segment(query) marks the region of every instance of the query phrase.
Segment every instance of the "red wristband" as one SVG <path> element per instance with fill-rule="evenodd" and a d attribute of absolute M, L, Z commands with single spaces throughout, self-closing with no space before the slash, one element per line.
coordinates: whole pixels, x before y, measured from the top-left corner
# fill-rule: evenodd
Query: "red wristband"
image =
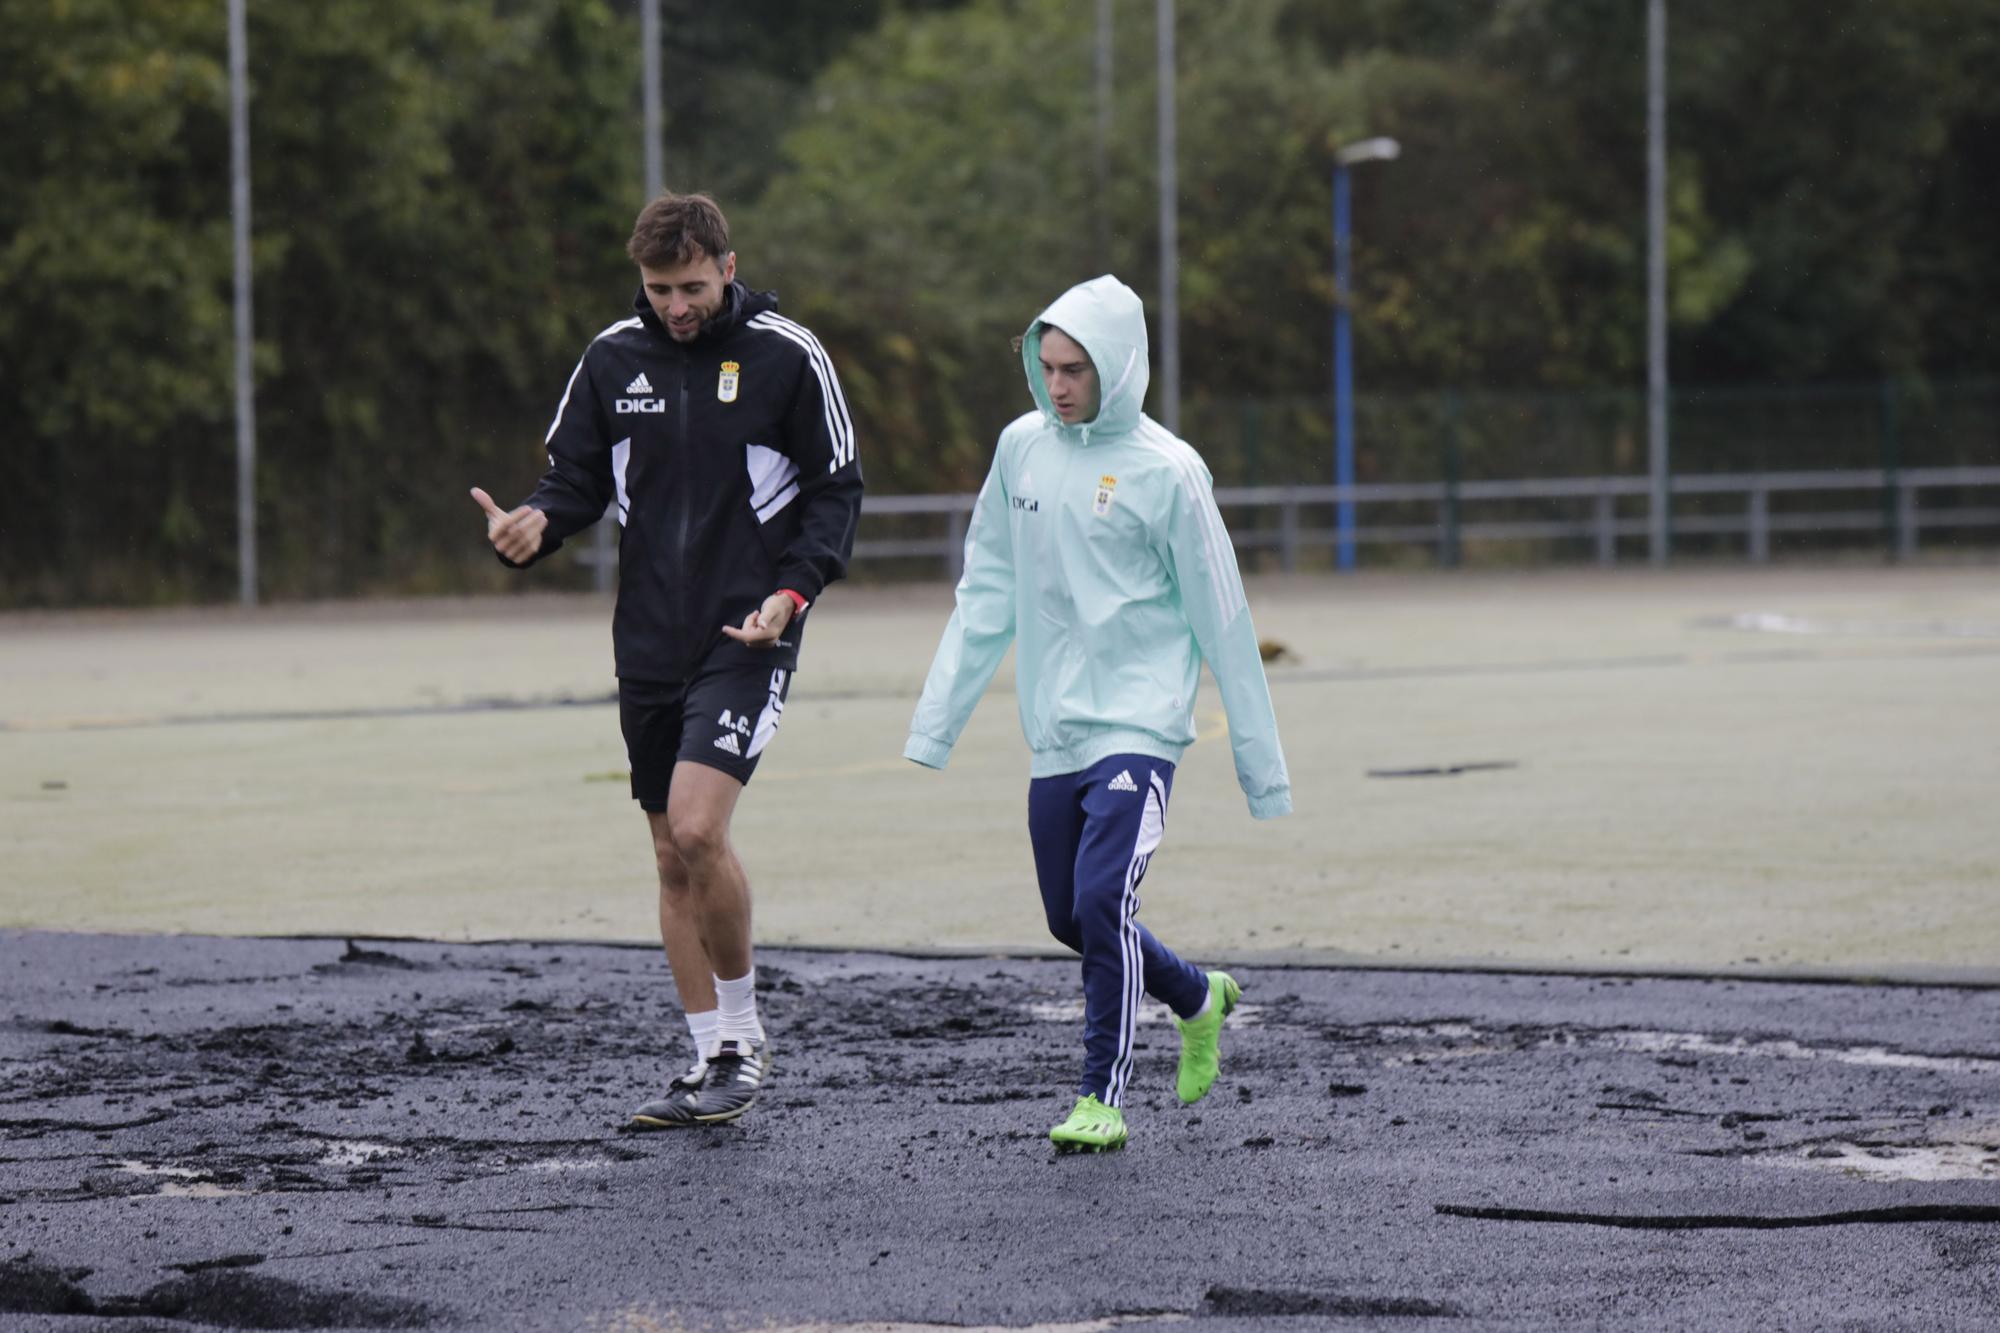
<path fill-rule="evenodd" d="M 785 588 L 778 590 L 792 600 L 795 606 L 795 615 L 803 613 L 809 602 L 799 593 L 793 589 Z"/>

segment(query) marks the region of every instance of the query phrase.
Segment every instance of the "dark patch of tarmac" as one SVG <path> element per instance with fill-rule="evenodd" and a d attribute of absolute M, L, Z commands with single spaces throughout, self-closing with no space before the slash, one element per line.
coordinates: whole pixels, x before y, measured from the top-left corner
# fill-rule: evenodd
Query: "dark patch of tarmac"
<path fill-rule="evenodd" d="M 2000 1323 L 2000 991 L 1964 988 L 1244 967 L 1245 1009 L 1225 1033 L 1223 1079 L 1205 1103 L 1183 1109 L 1170 1091 L 1177 1036 L 1164 1020 L 1143 1024 L 1124 1153 L 1055 1158 L 1044 1134 L 1067 1110 L 1080 1053 L 1073 963 L 764 951 L 761 1003 L 777 1056 L 774 1078 L 753 1114 L 731 1126 L 635 1135 L 625 1117 L 684 1063 L 685 1032 L 658 952 L 620 947 L 90 936 L 0 932 L 0 1327 L 17 1330 L 246 1328 L 732 1329 L 895 1321 L 963 1326 L 1242 1327 L 1967 1328 Z"/>

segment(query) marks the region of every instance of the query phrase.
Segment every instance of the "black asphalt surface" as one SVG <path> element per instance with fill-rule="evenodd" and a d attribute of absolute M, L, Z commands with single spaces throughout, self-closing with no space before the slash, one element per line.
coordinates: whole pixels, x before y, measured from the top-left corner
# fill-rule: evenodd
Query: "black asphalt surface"
<path fill-rule="evenodd" d="M 2000 1325 L 2000 991 L 1961 988 L 1240 967 L 1246 1006 L 1225 1032 L 1222 1082 L 1194 1109 L 1174 1101 L 1172 1025 L 1144 1025 L 1124 1153 L 1055 1158 L 1044 1134 L 1067 1111 L 1080 1052 L 1073 963 L 763 951 L 760 999 L 776 1053 L 775 1076 L 752 1115 L 732 1126 L 635 1135 L 625 1117 L 684 1063 L 685 1032 L 658 952 L 622 947 L 91 936 L 0 932 L 0 1326 L 10 1330 L 245 1328 L 728 1329 L 859 1323 L 1231 1327 L 1974 1328 Z"/>

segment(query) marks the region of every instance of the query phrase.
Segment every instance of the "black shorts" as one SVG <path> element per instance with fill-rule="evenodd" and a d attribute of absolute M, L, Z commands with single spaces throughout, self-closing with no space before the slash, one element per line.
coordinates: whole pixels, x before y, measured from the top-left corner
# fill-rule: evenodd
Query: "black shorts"
<path fill-rule="evenodd" d="M 721 770 L 747 784 L 764 750 L 776 733 L 792 674 L 789 670 L 730 663 L 703 667 L 686 683 L 663 683 L 624 679 L 619 682 L 620 722 L 629 757 L 632 795 L 647 812 L 664 813 L 673 769 L 677 762 L 696 762 Z"/>

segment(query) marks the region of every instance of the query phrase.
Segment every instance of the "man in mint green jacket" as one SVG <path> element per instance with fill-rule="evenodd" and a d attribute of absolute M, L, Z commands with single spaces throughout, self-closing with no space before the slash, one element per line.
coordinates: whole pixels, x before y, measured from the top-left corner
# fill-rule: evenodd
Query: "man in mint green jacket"
<path fill-rule="evenodd" d="M 1183 1034 L 1177 1094 L 1190 1104 L 1207 1093 L 1217 1074 L 1220 1027 L 1241 993 L 1231 976 L 1196 971 L 1137 923 L 1138 886 L 1162 834 L 1175 766 L 1194 737 L 1193 706 L 1204 661 L 1219 683 L 1239 781 L 1256 819 L 1290 812 L 1289 782 L 1259 650 L 1232 545 L 1213 498 L 1211 476 L 1195 450 L 1143 414 L 1149 352 L 1142 303 L 1124 283 L 1108 275 L 1073 287 L 1030 324 L 1020 346 L 1036 409 L 1006 426 L 972 517 L 956 601 L 912 721 L 905 757 L 940 769 L 1011 642 L 1015 644 L 1019 715 L 1032 753 L 1029 822 L 1038 878 L 1052 935 L 1081 954 L 1085 997 L 1085 1067 L 1074 1112 L 1050 1133 L 1059 1151 L 1112 1149 L 1127 1141 L 1121 1106 L 1132 1066 L 1134 1027 L 1142 990 L 1171 1007 Z"/>

